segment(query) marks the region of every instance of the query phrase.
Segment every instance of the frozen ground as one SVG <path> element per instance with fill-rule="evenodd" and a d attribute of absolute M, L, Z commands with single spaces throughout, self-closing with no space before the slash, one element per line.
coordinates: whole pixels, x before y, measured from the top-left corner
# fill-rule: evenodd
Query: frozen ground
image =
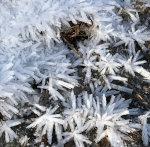
<path fill-rule="evenodd" d="M 138 147 L 149 146 L 150 128 L 149 120 L 150 114 L 150 0 L 111 0 L 107 1 L 99 0 L 31 0 L 0 0 L 0 102 L 0 147 L 34 146 L 41 147 L 68 147 L 72 146 L 81 147 L 87 146 L 88 147 Z"/>

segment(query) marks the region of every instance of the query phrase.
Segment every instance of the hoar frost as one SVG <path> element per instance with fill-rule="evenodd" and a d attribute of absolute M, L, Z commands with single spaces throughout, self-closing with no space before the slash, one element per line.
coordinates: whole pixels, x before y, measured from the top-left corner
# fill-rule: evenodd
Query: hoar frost
<path fill-rule="evenodd" d="M 59 1 L 49 0 L 44 1 L 38 0 L 10 0 L 0 0 L 0 96 L 0 138 L 4 135 L 6 143 L 13 141 L 15 138 L 21 145 L 56 146 L 61 147 L 66 146 L 73 142 L 76 147 L 93 146 L 94 143 L 98 143 L 105 139 L 109 142 L 112 147 L 125 147 L 125 141 L 131 142 L 128 136 L 137 131 L 141 132 L 144 146 L 149 146 L 150 129 L 149 124 L 149 110 L 140 115 L 138 108 L 132 108 L 130 107 L 133 90 L 128 86 L 130 77 L 135 78 L 140 77 L 145 83 L 150 84 L 150 73 L 148 67 L 147 70 L 145 64 L 149 64 L 146 60 L 145 56 L 149 51 L 148 44 L 150 40 L 149 18 L 141 19 L 140 10 L 133 6 L 136 2 L 141 2 L 143 11 L 150 9 L 150 2 L 147 0 L 137 0 L 139 1 L 129 0 L 125 1 L 119 0 L 110 0 L 106 1 L 102 0 L 57 0 Z M 82 56 L 81 58 L 63 42 L 60 34 L 60 30 L 66 28 L 71 28 L 70 24 L 77 25 L 80 21 L 90 25 L 87 31 L 88 37 L 80 40 L 76 39 L 76 47 L 78 51 Z M 31 139 L 30 134 L 21 135 L 15 128 L 18 126 L 22 127 L 22 122 L 28 130 L 33 130 L 35 140 Z M 127 96 L 123 98 L 125 92 Z"/>

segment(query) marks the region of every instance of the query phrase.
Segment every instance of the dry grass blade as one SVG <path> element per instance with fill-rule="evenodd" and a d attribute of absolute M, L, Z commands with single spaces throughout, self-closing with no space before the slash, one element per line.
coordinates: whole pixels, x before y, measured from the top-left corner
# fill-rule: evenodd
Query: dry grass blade
<path fill-rule="evenodd" d="M 65 37 L 65 35 L 64 37 L 62 33 L 60 34 L 64 42 L 71 48 L 80 56 L 78 57 L 82 57 L 75 47 L 74 46 L 74 45 L 69 42 Z"/>

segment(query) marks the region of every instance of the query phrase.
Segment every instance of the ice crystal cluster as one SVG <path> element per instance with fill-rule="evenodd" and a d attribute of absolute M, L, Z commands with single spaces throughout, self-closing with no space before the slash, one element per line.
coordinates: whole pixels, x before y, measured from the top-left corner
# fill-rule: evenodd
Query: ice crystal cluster
<path fill-rule="evenodd" d="M 95 144 L 104 144 L 104 139 L 113 147 L 124 147 L 127 142 L 133 142 L 131 135 L 135 132 L 141 133 L 143 144 L 148 147 L 150 140 L 150 126 L 148 119 L 150 115 L 149 109 L 143 112 L 131 102 L 134 95 L 134 85 L 132 89 L 130 79 L 139 79 L 143 82 L 149 85 L 150 81 L 150 75 L 149 64 L 144 56 L 150 52 L 150 1 L 148 0 L 91 0 L 0 0 L 0 120 L 0 136 L 4 138 L 7 144 L 15 139 L 23 146 L 54 146 L 59 147 L 75 145 L 77 147 L 92 146 Z M 60 34 L 61 29 L 69 28 L 71 24 L 75 25 L 81 22 L 90 26 L 86 30 L 88 38 L 76 41 L 76 48 L 82 57 L 79 57 L 74 50 L 69 48 L 68 44 L 64 41 Z M 149 10 L 147 15 L 141 17 L 141 11 Z M 18 127 L 25 129 L 26 134 L 19 133 Z"/>

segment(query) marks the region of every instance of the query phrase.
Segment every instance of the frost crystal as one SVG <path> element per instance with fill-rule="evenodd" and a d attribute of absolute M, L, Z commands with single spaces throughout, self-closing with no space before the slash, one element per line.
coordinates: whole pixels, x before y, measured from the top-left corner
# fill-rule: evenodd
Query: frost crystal
<path fill-rule="evenodd" d="M 150 132 L 150 124 L 148 124 L 147 120 L 150 116 L 149 117 L 150 113 L 149 111 L 147 112 L 143 115 L 139 116 L 140 122 L 141 120 L 142 128 L 142 136 L 143 144 L 146 146 L 148 146 L 149 142 Z"/>
<path fill-rule="evenodd" d="M 55 127 L 56 132 L 57 136 L 57 137 L 59 140 L 57 141 L 60 141 L 61 135 L 61 124 L 62 126 L 64 122 L 61 118 L 63 117 L 59 114 L 53 114 L 58 108 L 58 106 L 53 107 L 55 108 L 50 108 L 46 110 L 46 113 L 38 118 L 31 124 L 26 128 L 32 128 L 37 127 L 36 129 L 36 133 L 35 135 L 39 134 L 40 136 L 41 137 L 46 134 L 47 134 L 48 142 L 50 145 L 52 142 L 53 128 Z"/>
<path fill-rule="evenodd" d="M 5 121 L 1 122 L 0 127 L 0 135 L 1 137 L 4 131 L 5 135 L 5 139 L 7 143 L 11 141 L 13 141 L 13 139 L 18 137 L 15 132 L 10 128 L 18 125 L 21 124 L 21 121 L 17 120 L 9 120 L 5 122 L 3 122 Z"/>

